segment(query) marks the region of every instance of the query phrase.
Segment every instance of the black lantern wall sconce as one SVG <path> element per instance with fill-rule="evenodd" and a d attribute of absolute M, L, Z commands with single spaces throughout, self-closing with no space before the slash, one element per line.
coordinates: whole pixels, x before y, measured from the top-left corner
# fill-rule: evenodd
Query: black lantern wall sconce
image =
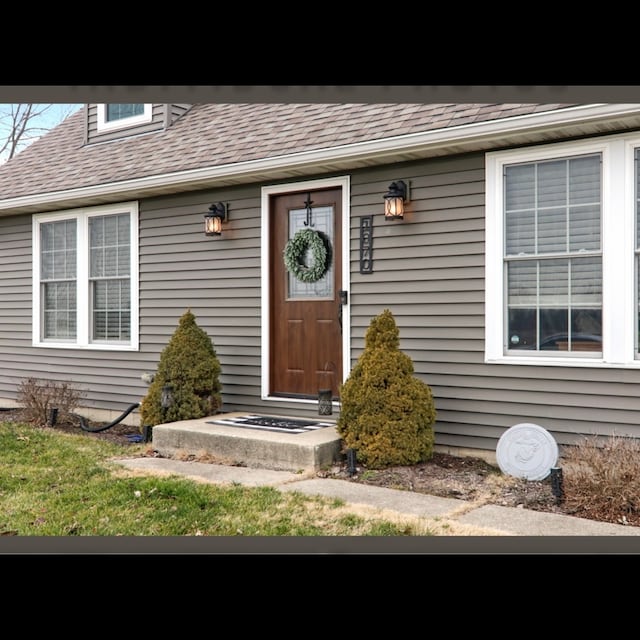
<path fill-rule="evenodd" d="M 404 204 L 409 201 L 409 183 L 402 180 L 391 182 L 388 192 L 384 196 L 384 200 L 385 206 L 384 210 L 385 220 L 395 220 L 404 218 Z"/>
<path fill-rule="evenodd" d="M 204 213 L 205 225 L 205 236 L 219 236 L 222 232 L 222 222 L 228 219 L 228 207 L 221 202 L 210 205 L 208 213 Z"/>

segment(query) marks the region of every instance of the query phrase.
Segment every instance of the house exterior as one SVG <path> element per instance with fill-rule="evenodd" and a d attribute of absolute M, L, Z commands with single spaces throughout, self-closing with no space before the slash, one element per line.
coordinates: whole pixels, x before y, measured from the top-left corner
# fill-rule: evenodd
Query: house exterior
<path fill-rule="evenodd" d="M 413 359 L 416 374 L 432 387 L 437 410 L 436 444 L 443 447 L 494 451 L 501 435 L 514 424 L 533 423 L 548 429 L 561 446 L 587 434 L 640 436 L 640 349 L 639 206 L 640 104 L 223 104 L 88 104 L 0 168 L 0 406 L 14 406 L 20 382 L 29 377 L 72 382 L 83 390 L 84 414 L 111 420 L 146 394 L 145 373 L 153 371 L 182 314 L 189 308 L 213 342 L 222 367 L 223 409 L 308 417 L 318 415 L 319 391 L 331 389 L 334 417 L 339 411 L 339 387 L 364 348 L 364 336 L 371 319 L 388 307 L 400 329 L 401 348 Z M 307 227 L 320 232 L 329 255 L 318 279 L 306 283 L 286 269 L 282 254 L 299 231 Z M 404 218 L 384 219 L 384 195 L 400 181 L 407 187 Z M 218 202 L 225 212 L 220 235 L 205 235 L 204 218 Z"/>

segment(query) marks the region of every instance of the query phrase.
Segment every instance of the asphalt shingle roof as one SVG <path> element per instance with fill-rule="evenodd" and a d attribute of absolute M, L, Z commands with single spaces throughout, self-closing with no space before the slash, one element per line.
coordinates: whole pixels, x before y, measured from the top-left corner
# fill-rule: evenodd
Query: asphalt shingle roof
<path fill-rule="evenodd" d="M 0 200 L 99 185 L 177 172 L 271 158 L 299 152 L 324 149 L 517 116 L 561 109 L 575 105 L 565 104 L 291 104 L 223 104 L 196 104 L 167 129 L 108 142 L 84 144 L 85 112 L 82 108 L 0 167 Z"/>

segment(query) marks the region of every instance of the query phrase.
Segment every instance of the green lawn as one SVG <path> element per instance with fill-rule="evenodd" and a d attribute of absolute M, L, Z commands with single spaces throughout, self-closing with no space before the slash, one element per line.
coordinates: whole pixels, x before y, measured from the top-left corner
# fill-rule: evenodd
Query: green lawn
<path fill-rule="evenodd" d="M 73 435 L 50 428 L 40 428 L 18 423 L 0 422 L 0 535 L 35 536 L 418 536 L 441 535 L 418 523 L 389 521 L 357 514 L 341 501 L 280 491 L 270 487 L 252 488 L 237 486 L 225 487 L 198 483 L 184 478 L 131 475 L 114 461 L 119 457 L 135 455 L 144 445 L 117 445 L 82 434 Z"/>

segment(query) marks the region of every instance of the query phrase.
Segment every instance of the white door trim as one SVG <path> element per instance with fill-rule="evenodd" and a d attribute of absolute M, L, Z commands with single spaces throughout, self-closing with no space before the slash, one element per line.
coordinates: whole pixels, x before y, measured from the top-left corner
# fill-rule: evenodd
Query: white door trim
<path fill-rule="evenodd" d="M 269 396 L 270 330 L 270 290 L 271 284 L 269 280 L 270 251 L 269 204 L 270 196 L 298 191 L 340 187 L 342 191 L 342 245 L 341 249 L 342 269 L 342 290 L 346 291 L 350 301 L 350 257 L 349 253 L 350 237 L 350 180 L 349 176 L 303 181 L 262 187 L 261 205 L 261 399 L 266 400 L 281 401 L 300 403 L 313 403 L 317 400 L 284 398 Z M 350 303 L 343 308 L 342 325 L 343 382 L 350 370 Z"/>

